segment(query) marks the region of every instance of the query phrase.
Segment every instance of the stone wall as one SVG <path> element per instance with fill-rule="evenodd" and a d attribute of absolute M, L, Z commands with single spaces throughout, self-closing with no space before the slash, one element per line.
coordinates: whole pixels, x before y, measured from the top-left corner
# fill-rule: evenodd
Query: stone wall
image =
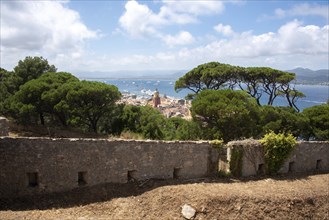
<path fill-rule="evenodd" d="M 121 140 L 93 139 L 61 139 L 39 138 L 22 138 L 0 137 L 0 198 L 18 197 L 27 195 L 57 192 L 71 190 L 78 187 L 91 186 L 104 183 L 125 183 L 131 181 L 153 178 L 167 179 L 176 178 L 198 178 L 217 174 L 218 170 L 229 172 L 229 165 L 232 149 L 238 149 L 243 150 L 242 165 L 242 176 L 249 176 L 264 173 L 264 164 L 263 149 L 258 141 L 252 140 L 230 142 L 226 147 L 219 149 L 206 142 L 125 141 Z M 322 171 L 329 171 L 329 142 L 299 142 L 280 171 L 281 173 L 294 172 L 301 172 L 317 170 Z"/>
<path fill-rule="evenodd" d="M 322 171 L 329 171 L 329 142 L 299 142 L 290 155 L 282 167 L 279 171 L 279 173 L 297 172 Z M 250 176 L 254 175 L 263 174 L 265 167 L 264 156 L 263 148 L 259 142 L 255 140 L 245 140 L 243 141 L 236 141 L 228 143 L 227 148 L 227 158 L 222 158 L 219 163 L 225 168 L 218 167 L 223 171 L 226 172 L 229 170 L 229 162 L 231 158 L 230 152 L 234 149 L 238 149 L 243 151 L 242 164 L 242 169 L 241 176 Z"/>
<path fill-rule="evenodd" d="M 215 165 L 218 160 L 216 156 L 216 152 L 208 142 L 174 142 L 152 141 L 132 141 L 81 139 L 60 139 L 38 138 L 20 138 L 0 137 L 0 198 L 22 196 L 32 194 L 38 194 L 70 190 L 77 187 L 84 186 L 90 186 L 98 184 L 110 182 L 117 183 L 124 183 L 130 180 L 139 180 L 151 178 L 191 178 L 208 176 L 213 172 L 218 172 Z"/>
<path fill-rule="evenodd" d="M 0 117 L 0 137 L 3 136 L 8 136 L 9 134 L 9 129 L 8 120 L 4 117 Z"/>
<path fill-rule="evenodd" d="M 283 173 L 292 172 L 305 172 L 318 170 L 322 170 L 329 171 L 329 142 L 300 142 L 292 152 L 290 156 L 283 166 L 279 172 Z"/>

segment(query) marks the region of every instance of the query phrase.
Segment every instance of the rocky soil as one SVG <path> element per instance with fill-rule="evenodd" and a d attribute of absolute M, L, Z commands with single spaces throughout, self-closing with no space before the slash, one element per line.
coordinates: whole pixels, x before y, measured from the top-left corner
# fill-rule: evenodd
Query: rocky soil
<path fill-rule="evenodd" d="M 184 219 L 181 212 L 184 205 L 189 205 L 197 211 L 192 219 L 329 219 L 329 174 L 313 174 L 315 175 L 267 177 L 255 179 L 251 178 L 245 179 L 219 178 L 184 180 L 152 180 L 123 184 L 108 184 L 91 187 L 82 187 L 70 192 L 8 200 L 0 200 L 0 219 L 122 219 Z"/>

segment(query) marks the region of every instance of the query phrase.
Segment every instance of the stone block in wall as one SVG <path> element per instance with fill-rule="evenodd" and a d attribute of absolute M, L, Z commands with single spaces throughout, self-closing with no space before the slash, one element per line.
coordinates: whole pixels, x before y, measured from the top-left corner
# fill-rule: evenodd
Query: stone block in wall
<path fill-rule="evenodd" d="M 325 171 L 329 171 L 329 142 L 323 141 L 315 141 L 313 142 L 299 142 L 295 148 L 294 148 L 289 157 L 285 162 L 281 169 L 280 168 L 279 173 L 300 172 L 306 172 L 317 171 L 321 172 Z"/>
<path fill-rule="evenodd" d="M 224 145 L 224 147 L 220 149 L 218 157 L 218 171 L 226 173 L 228 173 L 230 172 L 229 167 L 229 163 L 230 155 L 228 154 L 229 150 L 226 145 L 225 147 Z"/>
<path fill-rule="evenodd" d="M 0 117 L 0 136 L 8 136 L 9 134 L 9 127 L 8 120 L 4 117 Z"/>
<path fill-rule="evenodd" d="M 226 149 L 223 149 L 221 146 L 220 148 L 210 145 L 212 147 L 209 147 L 208 154 L 209 158 L 208 159 L 208 175 L 211 176 L 215 176 L 218 172 L 220 169 L 219 170 L 219 165 L 220 155 L 224 153 L 222 152 L 226 153 Z"/>
<path fill-rule="evenodd" d="M 247 140 L 229 142 L 227 145 L 228 152 L 227 156 L 228 164 L 230 163 L 233 149 L 242 152 L 242 157 L 241 176 L 249 176 L 256 175 L 262 173 L 264 173 L 264 155 L 263 148 L 260 142 L 256 140 L 251 139 L 247 139 Z"/>

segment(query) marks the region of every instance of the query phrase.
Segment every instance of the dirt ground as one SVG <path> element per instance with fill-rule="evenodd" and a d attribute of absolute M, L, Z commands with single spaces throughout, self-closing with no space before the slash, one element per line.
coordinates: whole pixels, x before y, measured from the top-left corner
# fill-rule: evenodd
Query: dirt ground
<path fill-rule="evenodd" d="M 182 205 L 187 204 L 196 209 L 195 219 L 329 219 L 329 174 L 313 174 L 315 175 L 266 177 L 256 179 L 250 178 L 246 179 L 216 178 L 185 180 L 152 180 L 123 184 L 107 184 L 90 187 L 83 187 L 69 192 L 9 200 L 0 200 L 0 219 L 77 219 L 81 220 L 88 219 L 184 219 L 181 213 Z"/>

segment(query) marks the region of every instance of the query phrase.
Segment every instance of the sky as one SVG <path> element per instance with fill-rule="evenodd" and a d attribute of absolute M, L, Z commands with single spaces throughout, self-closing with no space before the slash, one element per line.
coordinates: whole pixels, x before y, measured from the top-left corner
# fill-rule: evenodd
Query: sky
<path fill-rule="evenodd" d="M 189 70 L 201 64 L 213 61 L 242 66 L 266 66 L 282 70 L 288 70 L 298 67 L 309 68 L 315 70 L 329 68 L 329 6 L 328 1 L 255 1 L 234 0 L 230 1 L 194 0 L 187 1 L 179 0 L 168 0 L 128 1 L 114 0 L 110 1 L 66 0 L 57 1 L 11 0 L 0 0 L 0 53 L 0 66 L 8 70 L 12 70 L 18 62 L 28 56 L 41 56 L 47 59 L 50 64 L 54 64 L 59 70 L 77 74 L 81 72 L 90 72 L 91 78 L 95 72 L 159 70 Z"/>

